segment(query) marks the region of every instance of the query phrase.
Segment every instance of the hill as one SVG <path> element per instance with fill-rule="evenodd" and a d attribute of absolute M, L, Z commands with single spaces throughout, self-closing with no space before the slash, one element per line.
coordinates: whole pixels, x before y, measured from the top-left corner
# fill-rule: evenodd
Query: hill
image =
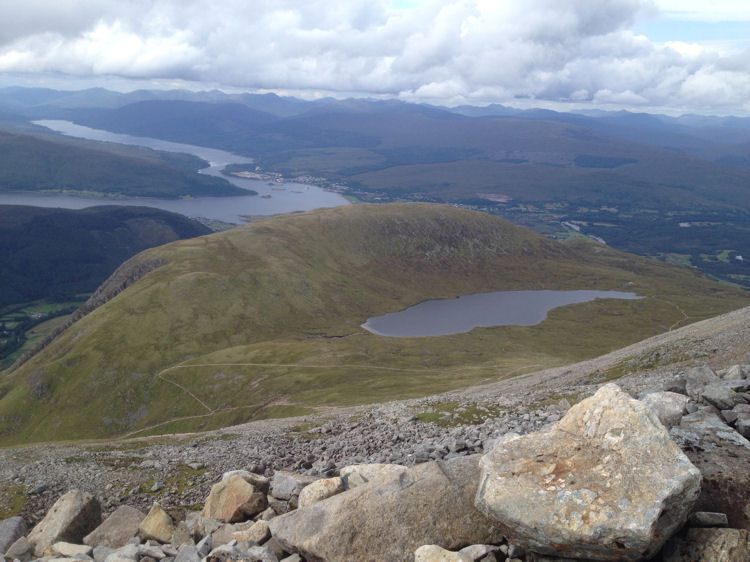
<path fill-rule="evenodd" d="M 0 295 L 0 307 L 60 295 L 74 295 L 78 293 L 91 293 L 123 262 L 144 249 L 183 239 L 209 234 L 210 230 L 202 224 L 178 214 L 146 207 L 105 206 L 74 210 L 10 205 L 0 205 L 0 285 L 3 289 Z"/>
<path fill-rule="evenodd" d="M 258 418 L 300 414 L 320 408 L 426 395 L 588 358 L 678 326 L 736 308 L 749 302 L 743 291 L 713 282 L 692 270 L 623 254 L 584 239 L 560 244 L 490 215 L 439 205 L 401 204 L 345 207 L 263 219 L 233 230 L 146 250 L 125 264 L 97 293 L 100 306 L 74 324 L 45 349 L 0 381 L 0 442 L 4 444 L 154 432 L 159 433 L 219 427 Z M 555 309 L 539 326 L 482 328 L 458 335 L 422 338 L 386 338 L 367 333 L 359 327 L 368 317 L 404 308 L 420 301 L 488 290 L 543 289 L 625 289 L 650 298 L 629 301 L 601 300 Z"/>
<path fill-rule="evenodd" d="M 189 196 L 214 196 L 247 195 L 249 191 L 236 187 L 223 179 L 197 174 L 198 170 L 208 164 L 190 155 L 164 153 L 150 150 L 63 138 L 10 132 L 0 130 L 0 191 L 42 191 L 67 192 L 116 196 L 174 198 Z"/>

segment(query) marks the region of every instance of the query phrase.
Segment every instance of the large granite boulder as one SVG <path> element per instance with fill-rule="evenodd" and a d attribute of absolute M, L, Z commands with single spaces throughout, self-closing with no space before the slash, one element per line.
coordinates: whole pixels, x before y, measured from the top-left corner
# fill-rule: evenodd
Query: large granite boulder
<path fill-rule="evenodd" d="M 78 543 L 101 522 L 101 508 L 99 502 L 90 494 L 74 489 L 61 496 L 44 517 L 32 530 L 28 536 L 28 541 L 33 547 L 34 555 L 38 557 L 43 556 L 45 550 L 53 544 L 62 541 Z"/>
<path fill-rule="evenodd" d="M 432 544 L 452 550 L 472 544 L 500 542 L 502 535 L 473 505 L 479 475 L 478 456 L 474 455 L 418 465 L 383 483 L 360 486 L 324 500 L 272 519 L 269 524 L 273 537 L 287 550 L 300 553 L 308 560 L 411 561 L 417 548 L 426 544 Z"/>
<path fill-rule="evenodd" d="M 245 478 L 235 475 L 212 486 L 209 496 L 206 501 L 203 512 L 203 516 L 226 522 L 238 522 L 243 521 L 264 510 L 268 506 L 266 494 L 259 490 Z"/>
<path fill-rule="evenodd" d="M 501 442 L 481 459 L 481 479 L 476 499 L 477 507 L 499 524 L 510 541 L 534 552 L 554 556 L 603 560 L 643 560 L 656 553 L 664 543 L 685 521 L 700 492 L 700 473 L 671 439 L 667 431 L 650 408 L 625 394 L 615 384 L 606 384 L 592 397 L 571 408 L 565 417 L 548 430 Z"/>

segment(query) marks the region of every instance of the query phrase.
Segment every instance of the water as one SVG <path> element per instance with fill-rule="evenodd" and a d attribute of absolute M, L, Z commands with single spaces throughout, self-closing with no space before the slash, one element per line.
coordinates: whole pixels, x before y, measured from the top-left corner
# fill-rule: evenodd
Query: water
<path fill-rule="evenodd" d="M 0 193 L 0 204 L 78 209 L 99 205 L 127 205 L 148 206 L 179 213 L 191 217 L 202 217 L 236 224 L 244 222 L 246 216 L 265 216 L 348 204 L 347 200 L 339 194 L 312 185 L 287 182 L 269 185 L 268 181 L 246 179 L 233 176 L 223 176 L 220 171 L 229 163 L 252 163 L 252 159 L 216 149 L 166 141 L 151 138 L 120 134 L 95 129 L 60 120 L 42 120 L 33 122 L 65 135 L 93 140 L 140 146 L 170 152 L 189 153 L 208 161 L 211 165 L 198 173 L 221 177 L 241 188 L 257 191 L 259 195 L 220 197 L 200 197 L 188 199 L 126 198 L 91 198 L 60 194 L 47 194 L 26 192 Z"/>
<path fill-rule="evenodd" d="M 528 326 L 541 323 L 551 309 L 570 304 L 586 302 L 599 298 L 630 299 L 641 299 L 636 293 L 613 291 L 581 290 L 567 291 L 538 290 L 534 291 L 501 291 L 461 296 L 455 299 L 429 300 L 399 312 L 391 313 L 369 319 L 361 326 L 374 334 L 392 337 L 406 337 L 448 335 L 468 332 L 474 328 L 507 325 Z"/>

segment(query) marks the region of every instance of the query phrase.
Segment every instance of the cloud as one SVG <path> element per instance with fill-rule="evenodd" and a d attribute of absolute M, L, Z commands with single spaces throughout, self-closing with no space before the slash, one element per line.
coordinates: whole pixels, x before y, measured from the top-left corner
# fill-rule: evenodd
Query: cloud
<path fill-rule="evenodd" d="M 82 77 L 111 75 L 137 79 L 182 79 L 250 89 L 323 92 L 342 95 L 378 95 L 441 103 L 501 103 L 521 99 L 616 105 L 632 107 L 743 108 L 750 81 L 747 53 L 725 58 L 704 45 L 688 43 L 653 43 L 631 31 L 639 20 L 678 6 L 670 0 L 607 0 L 425 0 L 408 2 L 383 0 L 194 0 L 25 0 L 12 7 L 0 4 L 0 72 L 59 72 Z M 683 14 L 697 14 L 702 2 L 680 2 Z M 729 9 L 736 3 L 718 0 L 715 5 Z M 743 9 L 736 9 L 733 17 L 743 17 Z"/>

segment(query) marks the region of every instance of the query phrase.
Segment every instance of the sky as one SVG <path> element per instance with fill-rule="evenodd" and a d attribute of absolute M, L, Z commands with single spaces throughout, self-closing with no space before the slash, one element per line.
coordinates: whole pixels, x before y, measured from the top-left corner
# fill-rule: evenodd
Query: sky
<path fill-rule="evenodd" d="M 325 96 L 389 98 L 451 106 L 497 103 L 519 107 L 548 107 L 554 109 L 622 109 L 668 113 L 698 113 L 750 115 L 750 1 L 744 0 L 0 0 L 0 86 L 18 85 L 73 89 L 97 86 L 124 91 L 146 88 L 220 89 L 229 92 L 272 92 L 311 99 Z"/>

